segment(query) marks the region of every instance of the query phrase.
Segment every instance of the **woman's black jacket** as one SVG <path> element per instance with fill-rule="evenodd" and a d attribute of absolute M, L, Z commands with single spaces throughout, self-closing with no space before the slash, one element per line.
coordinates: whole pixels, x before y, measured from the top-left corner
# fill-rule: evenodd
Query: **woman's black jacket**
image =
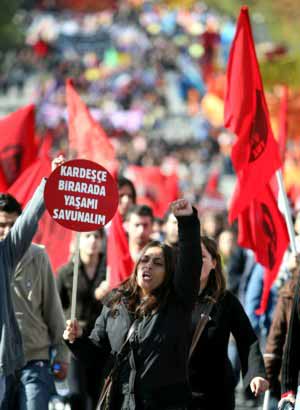
<path fill-rule="evenodd" d="M 210 314 L 210 319 L 207 324 L 192 355 L 189 366 L 190 380 L 191 386 L 193 393 L 193 409 L 202 410 L 219 409 L 226 410 L 230 410 L 234 409 L 234 391 L 235 385 L 232 367 L 228 357 L 228 347 L 230 334 L 232 334 L 236 342 L 240 361 L 244 387 L 248 387 L 252 379 L 257 376 L 266 377 L 263 359 L 257 338 L 249 320 L 239 300 L 231 293 L 231 292 L 226 291 L 213 307 Z M 203 298 L 199 295 L 198 300 L 195 306 L 192 317 L 193 333 L 201 313 L 203 309 Z"/>
<path fill-rule="evenodd" d="M 177 261 L 171 289 L 167 302 L 156 314 L 144 317 L 139 321 L 134 337 L 134 343 L 130 344 L 130 350 L 128 358 L 123 365 L 129 367 L 129 379 L 121 388 L 123 394 L 122 403 L 117 409 L 159 410 L 170 409 L 174 406 L 186 406 L 190 398 L 190 392 L 187 374 L 187 361 L 191 313 L 198 293 L 202 259 L 200 249 L 200 234 L 199 221 L 194 210 L 194 215 L 178 217 L 179 241 Z M 115 355 L 119 351 L 131 325 L 132 320 L 124 304 L 120 303 L 117 316 L 112 316 L 109 307 L 105 306 L 102 311 L 89 338 L 80 338 L 68 346 L 78 358 L 87 362 L 98 360 L 100 368 L 111 353 Z M 136 374 L 133 369 L 132 358 L 136 368 Z M 134 394 L 134 401 L 130 394 L 132 390 Z"/>

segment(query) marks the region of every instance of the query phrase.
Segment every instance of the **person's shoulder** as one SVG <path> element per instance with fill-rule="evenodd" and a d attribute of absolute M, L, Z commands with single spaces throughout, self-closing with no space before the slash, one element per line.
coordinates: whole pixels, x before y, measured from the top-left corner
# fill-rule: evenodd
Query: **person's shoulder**
<path fill-rule="evenodd" d="M 220 301 L 222 301 L 222 303 L 228 305 L 228 304 L 233 305 L 240 304 L 240 302 L 238 298 L 234 293 L 229 290 L 226 289 L 223 293 L 221 297 L 220 296 Z"/>
<path fill-rule="evenodd" d="M 218 316 L 223 318 L 222 320 L 228 321 L 225 319 L 231 317 L 236 311 L 236 300 L 238 304 L 238 301 L 236 297 L 235 297 L 233 293 L 227 290 L 226 290 L 220 295 L 219 295 L 218 299 L 214 301 L 213 311 L 215 311 L 217 315 Z"/>
<path fill-rule="evenodd" d="M 34 243 L 31 243 L 29 247 L 18 264 L 17 269 L 22 269 L 29 264 L 34 264 L 33 266 L 39 267 L 41 263 L 43 263 L 44 259 L 48 258 L 47 254 L 46 253 L 45 248 L 43 245 L 39 245 Z M 38 265 L 35 264 L 37 263 Z"/>
<path fill-rule="evenodd" d="M 35 257 L 39 255 L 43 255 L 47 256 L 47 253 L 45 249 L 45 246 L 41 244 L 32 243 L 29 248 L 29 250 L 31 253 L 33 257 Z"/>
<path fill-rule="evenodd" d="M 64 265 L 63 265 L 59 268 L 57 272 L 57 276 L 59 276 L 71 274 L 73 275 L 73 271 L 74 265 L 72 260 L 69 261 L 69 262 Z"/>
<path fill-rule="evenodd" d="M 294 296 L 297 284 L 297 280 L 296 278 L 292 278 L 285 283 L 280 290 L 278 296 L 281 298 L 293 298 Z"/>
<path fill-rule="evenodd" d="M 232 298 L 236 298 L 235 294 L 230 290 L 229 289 L 225 289 L 223 293 L 223 297 Z"/>
<path fill-rule="evenodd" d="M 110 309 L 111 306 L 113 302 L 116 298 L 117 294 L 119 293 L 117 288 L 113 289 L 105 296 L 101 302 L 102 302 L 103 306 L 104 306 Z"/>

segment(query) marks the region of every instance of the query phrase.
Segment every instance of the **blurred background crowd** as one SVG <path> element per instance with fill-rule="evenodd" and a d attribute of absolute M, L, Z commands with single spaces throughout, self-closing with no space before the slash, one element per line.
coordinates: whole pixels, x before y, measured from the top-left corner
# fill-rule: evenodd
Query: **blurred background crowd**
<path fill-rule="evenodd" d="M 194 201 L 199 202 L 210 176 L 214 176 L 212 184 L 224 197 L 224 201 L 217 195 L 208 205 L 225 210 L 234 178 L 229 156 L 234 137 L 223 128 L 223 105 L 226 65 L 235 28 L 234 19 L 201 2 L 191 2 L 190 8 L 178 8 L 163 2 L 145 1 L 121 1 L 107 8 L 105 3 L 95 6 L 93 12 L 89 12 L 93 3 L 79 6 L 74 3 L 72 11 L 55 2 L 39 2 L 40 8 L 29 7 L 18 11 L 14 17 L 24 36 L 24 42 L 17 47 L 2 52 L 0 84 L 1 94 L 0 111 L 3 115 L 28 102 L 36 103 L 36 132 L 42 138 L 49 130 L 53 139 L 53 151 L 67 151 L 67 132 L 65 90 L 65 80 L 68 76 L 74 79 L 74 85 L 88 106 L 94 118 L 101 123 L 116 148 L 122 171 L 126 170 L 127 164 L 158 165 L 169 172 L 170 167 L 177 166 L 181 192 Z M 297 196 L 299 150 L 294 142 L 299 134 L 293 116 L 298 104 L 297 93 L 290 91 L 290 130 L 287 153 L 286 175 L 287 189 L 292 189 L 295 201 Z M 288 48 L 271 41 L 266 27 L 257 18 L 253 20 L 254 33 L 258 46 L 258 53 L 265 60 L 286 55 Z M 278 129 L 279 107 L 281 88 L 277 83 L 269 92 L 270 109 L 276 136 Z"/>
<path fill-rule="evenodd" d="M 253 269 L 255 264 L 249 252 L 240 249 L 236 243 L 237 233 L 235 227 L 228 227 L 227 211 L 235 180 L 235 176 L 230 157 L 231 149 L 235 137 L 224 128 L 223 119 L 225 88 L 225 73 L 231 44 L 235 31 L 235 16 L 207 3 L 196 1 L 177 2 L 137 0 L 101 1 L 32 1 L 24 2 L 23 7 L 12 1 L 6 12 L 1 10 L 1 18 L 9 39 L 13 38 L 12 30 L 16 27 L 14 44 L 1 42 L 0 59 L 0 115 L 4 116 L 29 103 L 35 104 L 36 136 L 41 146 L 46 136 L 51 138 L 51 157 L 62 151 L 69 158 L 67 113 L 65 91 L 65 80 L 72 77 L 74 86 L 89 108 L 93 117 L 104 129 L 115 149 L 120 168 L 119 172 L 133 181 L 142 203 L 155 203 L 151 190 L 139 185 L 132 171 L 132 165 L 158 167 L 164 175 L 177 174 L 179 192 L 198 206 L 204 232 L 218 239 L 229 286 L 243 301 L 255 329 L 265 344 L 275 303 L 262 319 L 254 313 L 259 304 L 259 291 L 251 288 L 251 276 L 256 285 L 261 282 L 262 272 Z M 255 14 L 252 20 L 253 30 L 266 87 L 266 94 L 275 136 L 282 132 L 281 116 L 285 116 L 286 148 L 284 152 L 284 180 L 295 220 L 300 207 L 300 127 L 297 119 L 300 108 L 300 96 L 294 75 L 297 60 L 286 42 L 274 40 L 261 15 Z M 277 299 L 279 290 L 292 275 L 292 270 L 286 265 L 281 269 L 275 293 Z M 155 235 L 164 236 L 162 214 L 158 212 Z M 280 79 L 272 66 L 285 68 Z M 283 112 L 283 96 L 287 95 L 287 110 Z M 250 400 L 249 407 L 258 405 Z"/>

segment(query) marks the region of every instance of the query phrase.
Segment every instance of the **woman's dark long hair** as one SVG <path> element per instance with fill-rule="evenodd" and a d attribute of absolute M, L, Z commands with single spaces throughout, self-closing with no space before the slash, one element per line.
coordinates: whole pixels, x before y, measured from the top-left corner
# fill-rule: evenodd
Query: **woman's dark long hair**
<path fill-rule="evenodd" d="M 129 312 L 134 314 L 136 316 L 142 316 L 155 313 L 160 307 L 166 303 L 169 294 L 172 286 L 172 279 L 175 268 L 175 252 L 171 247 L 164 243 L 157 241 L 152 241 L 144 247 L 136 263 L 133 271 L 130 277 L 126 280 L 113 292 L 112 296 L 107 304 L 112 308 L 112 313 L 113 315 L 117 314 L 118 306 L 121 301 L 125 304 Z M 141 300 L 140 289 L 137 282 L 137 271 L 141 260 L 147 250 L 153 247 L 158 247 L 162 249 L 165 267 L 165 277 L 163 283 L 158 288 L 154 289 L 148 297 Z"/>
<path fill-rule="evenodd" d="M 207 283 L 205 288 L 204 293 L 207 297 L 217 301 L 223 296 L 226 289 L 226 284 L 225 277 L 223 273 L 221 259 L 216 242 L 212 238 L 205 236 L 201 236 L 201 242 L 204 246 L 214 261 L 216 261 L 216 265 L 214 269 L 212 269 L 209 275 Z"/>

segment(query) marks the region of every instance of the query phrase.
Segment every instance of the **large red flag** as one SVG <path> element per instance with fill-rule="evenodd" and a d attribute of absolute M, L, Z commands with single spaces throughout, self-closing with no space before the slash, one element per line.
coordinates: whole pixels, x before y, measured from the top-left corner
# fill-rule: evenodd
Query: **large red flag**
<path fill-rule="evenodd" d="M 123 225 L 121 216 L 118 211 L 117 211 L 114 217 L 113 217 L 108 236 L 107 253 L 107 266 L 109 274 L 109 284 L 111 289 L 117 287 L 122 282 L 129 277 L 132 272 L 134 264 L 130 254 L 128 242 L 125 231 Z"/>
<path fill-rule="evenodd" d="M 64 228 L 54 221 L 46 211 L 40 221 L 38 231 L 34 238 L 34 242 L 45 245 L 53 269 L 55 273 L 58 268 L 67 262 L 70 254 L 70 244 L 72 231 Z M 22 205 L 24 207 L 32 196 L 35 190 L 42 178 L 50 174 L 51 170 L 51 164 L 50 159 L 46 156 L 41 156 L 31 166 L 26 169 L 9 189 L 9 193 L 15 197 Z"/>
<path fill-rule="evenodd" d="M 281 167 L 278 145 L 274 138 L 270 124 L 269 117 L 253 40 L 247 7 L 242 7 L 238 21 L 236 32 L 231 48 L 227 71 L 227 89 L 225 103 L 225 126 L 238 136 L 232 150 L 232 160 L 237 176 L 237 182 L 229 210 L 229 218 L 231 222 L 236 219 L 239 213 L 245 210 L 262 189 L 269 181 L 274 172 Z"/>
<path fill-rule="evenodd" d="M 267 307 L 269 293 L 272 285 L 277 275 L 283 256 L 289 243 L 289 238 L 285 221 L 278 207 L 277 201 L 269 183 L 261 192 L 257 199 L 252 200 L 251 205 L 238 216 L 238 225 L 239 229 L 238 242 L 242 247 L 248 248 L 254 251 L 257 261 L 265 267 L 263 291 L 259 313 L 263 313 Z"/>
<path fill-rule="evenodd" d="M 239 228 L 238 237 L 239 244 L 243 247 L 252 249 L 255 253 L 257 261 L 267 268 L 271 270 L 279 263 L 280 265 L 283 254 L 287 247 L 289 240 L 285 221 L 281 213 L 278 208 L 277 202 L 269 184 L 260 192 L 258 198 L 254 199 L 246 210 L 239 214 L 238 219 Z"/>
<path fill-rule="evenodd" d="M 74 153 L 78 158 L 87 159 L 98 163 L 106 168 L 114 175 L 116 175 L 117 165 L 114 148 L 104 130 L 92 117 L 87 107 L 75 90 L 72 84 L 71 80 L 67 80 L 66 87 L 66 97 L 68 112 L 69 134 L 69 147 L 71 154 Z"/>
<path fill-rule="evenodd" d="M 225 125 L 238 136 L 232 151 L 232 159 L 237 175 L 237 183 L 231 204 L 229 218 L 231 222 L 238 216 L 239 235 L 238 242 L 242 246 L 253 250 L 257 260 L 265 267 L 264 286 L 260 312 L 266 309 L 270 288 L 276 276 L 289 240 L 286 225 L 274 195 L 274 172 L 281 167 L 281 163 L 278 145 L 273 136 L 270 124 L 268 111 L 264 95 L 262 82 L 256 57 L 247 8 L 243 6 L 239 17 L 236 33 L 231 50 L 227 74 L 227 94 L 225 102 Z"/>
<path fill-rule="evenodd" d="M 18 177 L 35 159 L 37 155 L 37 147 L 35 143 L 35 118 L 34 105 L 28 105 L 5 117 L 0 120 L 0 163 L 8 188 Z"/>
<path fill-rule="evenodd" d="M 169 207 L 169 203 L 179 198 L 179 186 L 177 173 L 174 172 L 169 175 L 164 174 L 160 168 L 161 167 L 153 166 L 146 167 L 130 165 L 126 171 L 126 176 L 133 181 L 137 191 L 137 202 L 141 204 L 146 204 L 152 207 L 155 216 L 159 217 L 163 217 L 163 216 Z"/>

